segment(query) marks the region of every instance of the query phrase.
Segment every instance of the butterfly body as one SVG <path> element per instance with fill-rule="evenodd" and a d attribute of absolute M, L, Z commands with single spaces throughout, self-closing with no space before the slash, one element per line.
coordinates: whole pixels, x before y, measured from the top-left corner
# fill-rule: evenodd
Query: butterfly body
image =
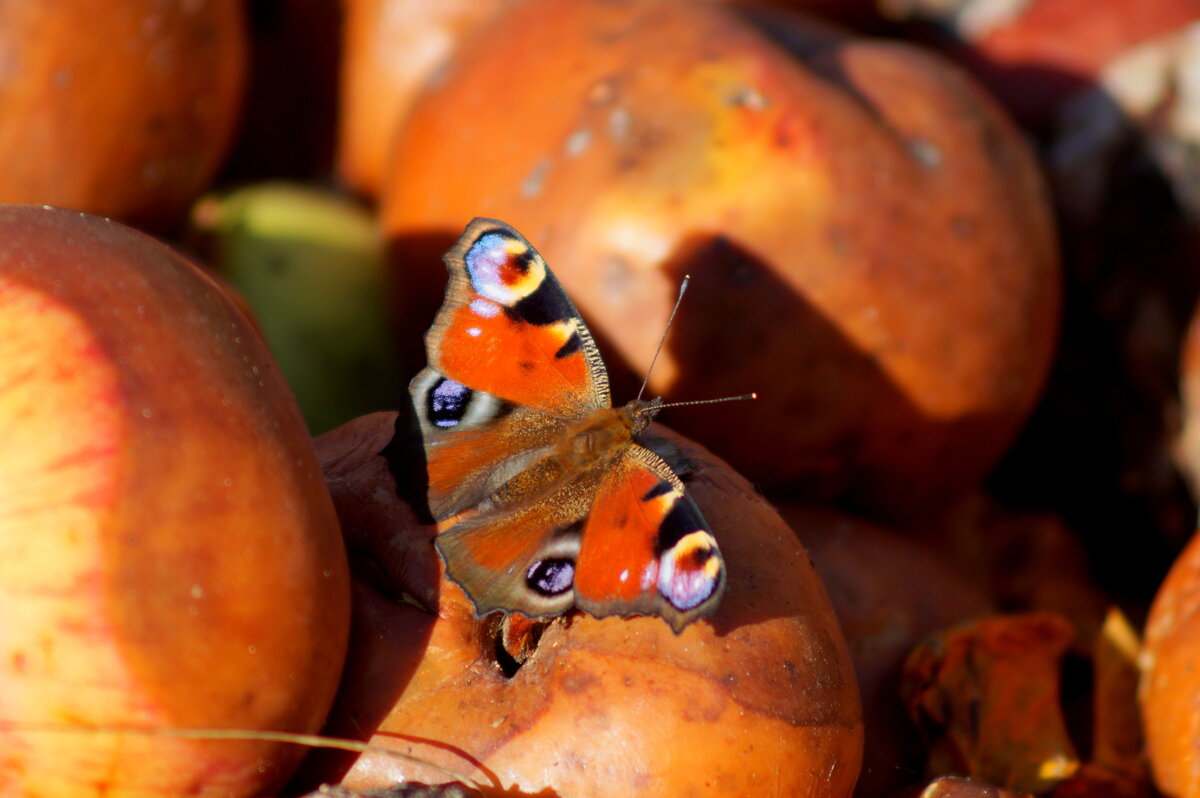
<path fill-rule="evenodd" d="M 429 366 L 416 376 L 409 388 L 421 427 L 427 466 L 429 508 L 439 527 L 435 543 L 449 577 L 464 589 L 480 615 L 497 610 L 544 618 L 576 607 L 596 616 L 648 614 L 661 616 L 677 630 L 714 609 L 724 588 L 724 568 L 716 542 L 679 478 L 660 457 L 636 442 L 657 411 L 659 401 L 634 400 L 621 407 L 611 406 L 607 373 L 588 329 L 539 254 L 520 234 L 500 221 L 475 219 L 445 259 L 451 276 L 444 303 L 426 338 Z"/>

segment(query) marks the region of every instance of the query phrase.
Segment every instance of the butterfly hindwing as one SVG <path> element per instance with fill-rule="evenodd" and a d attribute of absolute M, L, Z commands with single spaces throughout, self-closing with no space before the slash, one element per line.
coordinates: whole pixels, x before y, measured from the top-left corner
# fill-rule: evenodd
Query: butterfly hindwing
<path fill-rule="evenodd" d="M 496 610 L 520 613 L 532 618 L 561 614 L 575 604 L 574 586 L 582 520 L 588 510 L 586 502 L 587 493 L 572 485 L 529 506 L 511 508 L 506 511 L 481 514 L 464 519 L 437 537 L 438 549 L 446 564 L 447 576 L 467 592 L 480 616 Z"/>
<path fill-rule="evenodd" d="M 720 600 L 725 584 L 725 567 L 716 542 L 700 512 L 673 471 L 658 455 L 635 443 L 604 475 L 584 526 L 575 577 L 576 606 L 594 616 L 649 614 L 662 616 L 677 632 L 691 621 L 710 612 Z"/>

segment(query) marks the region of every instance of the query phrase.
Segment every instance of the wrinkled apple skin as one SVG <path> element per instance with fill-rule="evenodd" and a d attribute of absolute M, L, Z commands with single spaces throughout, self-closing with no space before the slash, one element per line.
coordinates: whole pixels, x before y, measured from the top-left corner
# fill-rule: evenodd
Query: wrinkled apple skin
<path fill-rule="evenodd" d="M 473 778 L 493 794 L 552 794 L 564 796 L 792 795 L 850 796 L 860 767 L 863 735 L 859 697 L 849 655 L 827 596 L 796 536 L 751 485 L 702 448 L 655 426 L 642 438 L 684 474 L 689 489 L 720 542 L 728 571 L 728 588 L 717 611 L 675 635 L 664 621 L 653 617 L 595 619 L 578 613 L 549 622 L 526 662 L 514 671 L 497 657 L 497 618 L 476 619 L 471 603 L 454 584 L 441 579 L 429 532 L 399 497 L 406 494 L 394 440 L 396 414 L 373 414 L 322 436 L 316 444 L 356 562 L 369 564 L 356 571 L 355 634 L 343 687 L 328 730 L 335 735 L 365 735 L 373 745 L 412 754 L 418 761 L 375 752 L 355 761 L 342 784 L 368 790 L 407 779 L 442 783 L 450 772 Z M 413 606 L 431 601 L 436 613 Z M 421 759 L 445 770 L 422 767 Z"/>
<path fill-rule="evenodd" d="M 348 575 L 338 524 L 299 411 L 259 336 L 213 281 L 163 244 L 118 224 L 79 213 L 32 206 L 0 206 L 0 597 L 0 794 L 50 796 L 255 795 L 280 786 L 304 750 L 261 740 L 196 740 L 171 737 L 172 730 L 219 729 L 311 732 L 320 729 L 336 690 L 348 636 Z"/>

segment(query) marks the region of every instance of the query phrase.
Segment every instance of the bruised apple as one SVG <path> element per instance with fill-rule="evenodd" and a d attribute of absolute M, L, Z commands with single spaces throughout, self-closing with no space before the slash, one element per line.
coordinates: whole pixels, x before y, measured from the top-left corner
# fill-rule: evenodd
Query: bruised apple
<path fill-rule="evenodd" d="M 155 0 L 14 0 L 0 4 L 0 202 L 48 203 L 162 228 L 180 222 L 188 205 L 214 175 L 234 136 L 245 78 L 246 38 L 243 4 L 237 0 L 198 0 L 166 3 Z"/>
<path fill-rule="evenodd" d="M 504 219 L 537 244 L 598 338 L 618 388 L 647 372 L 684 274 L 692 283 L 650 381 L 650 391 L 676 400 L 759 392 L 759 402 L 736 410 L 736 423 L 712 424 L 700 413 L 678 412 L 672 420 L 759 483 L 805 488 L 809 496 L 847 495 L 890 511 L 974 486 L 1007 448 L 1041 391 L 1056 341 L 1060 280 L 1052 218 L 1034 161 L 1010 120 L 958 70 L 913 46 L 848 37 L 783 12 L 670 0 L 531 0 L 509 9 L 456 56 L 443 77 L 419 98 L 395 142 L 382 201 L 382 222 L 392 244 L 406 340 L 418 342 L 445 286 L 440 256 L 473 215 Z"/>
<path fill-rule="evenodd" d="M 348 634 L 348 574 L 336 517 L 299 412 L 264 344 L 221 289 L 197 268 L 155 240 L 113 222 L 75 212 L 28 206 L 0 207 L 0 569 L 0 794 L 50 796 L 258 795 L 279 786 L 294 769 L 303 750 L 263 739 L 192 739 L 241 730 L 312 732 L 321 727 L 337 687 Z"/>
<path fill-rule="evenodd" d="M 325 434 L 317 443 L 357 569 L 355 632 L 347 675 L 328 730 L 336 735 L 364 735 L 375 746 L 404 754 L 401 758 L 378 750 L 355 761 L 341 783 L 364 790 L 410 780 L 434 783 L 470 778 L 489 795 L 652 796 L 675 795 L 850 796 L 859 771 L 863 728 L 854 674 L 829 601 L 796 536 L 745 480 L 696 445 L 656 427 L 642 438 L 680 472 L 719 540 L 728 569 L 728 588 L 716 613 L 686 627 L 679 636 L 659 617 L 597 619 L 579 614 L 532 624 L 518 616 L 476 618 L 471 603 L 454 584 L 439 578 L 440 564 L 430 544 L 431 528 L 420 526 L 396 493 L 406 491 L 405 435 L 394 414 L 375 414 Z M 414 605 L 433 602 L 429 612 Z"/>

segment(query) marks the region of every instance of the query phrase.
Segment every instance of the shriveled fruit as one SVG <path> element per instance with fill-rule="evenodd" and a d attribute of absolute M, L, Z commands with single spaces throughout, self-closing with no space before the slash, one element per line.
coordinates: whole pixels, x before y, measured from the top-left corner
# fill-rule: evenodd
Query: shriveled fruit
<path fill-rule="evenodd" d="M 1053 612 L 983 618 L 942 631 L 913 650 L 904 664 L 901 693 L 911 717 L 929 742 L 928 770 L 933 775 L 966 774 L 1001 787 L 1036 794 L 1046 793 L 1078 771 L 1080 760 L 1068 735 L 1061 704 L 1061 659 L 1075 632 L 1067 620 Z"/>
<path fill-rule="evenodd" d="M 373 744 L 408 753 L 445 771 L 376 753 L 359 758 L 342 783 L 357 787 L 381 786 L 403 780 L 446 781 L 449 773 L 470 777 L 489 789 L 565 796 L 726 794 L 849 796 L 861 759 L 862 731 L 858 694 L 846 649 L 825 593 L 795 536 L 750 485 L 702 449 L 662 430 L 653 431 L 652 442 L 688 480 L 688 487 L 719 538 L 728 568 L 728 588 L 715 615 L 690 625 L 677 637 L 660 618 L 596 619 L 582 615 L 531 624 L 517 617 L 476 619 L 470 601 L 449 581 L 436 582 L 436 615 L 384 596 L 427 596 L 439 564 L 429 544 L 430 527 L 420 527 L 396 497 L 405 487 L 394 414 L 362 418 L 317 440 L 335 499 L 355 550 L 374 566 L 358 571 L 355 642 L 331 729 L 334 733 L 369 735 Z"/>

